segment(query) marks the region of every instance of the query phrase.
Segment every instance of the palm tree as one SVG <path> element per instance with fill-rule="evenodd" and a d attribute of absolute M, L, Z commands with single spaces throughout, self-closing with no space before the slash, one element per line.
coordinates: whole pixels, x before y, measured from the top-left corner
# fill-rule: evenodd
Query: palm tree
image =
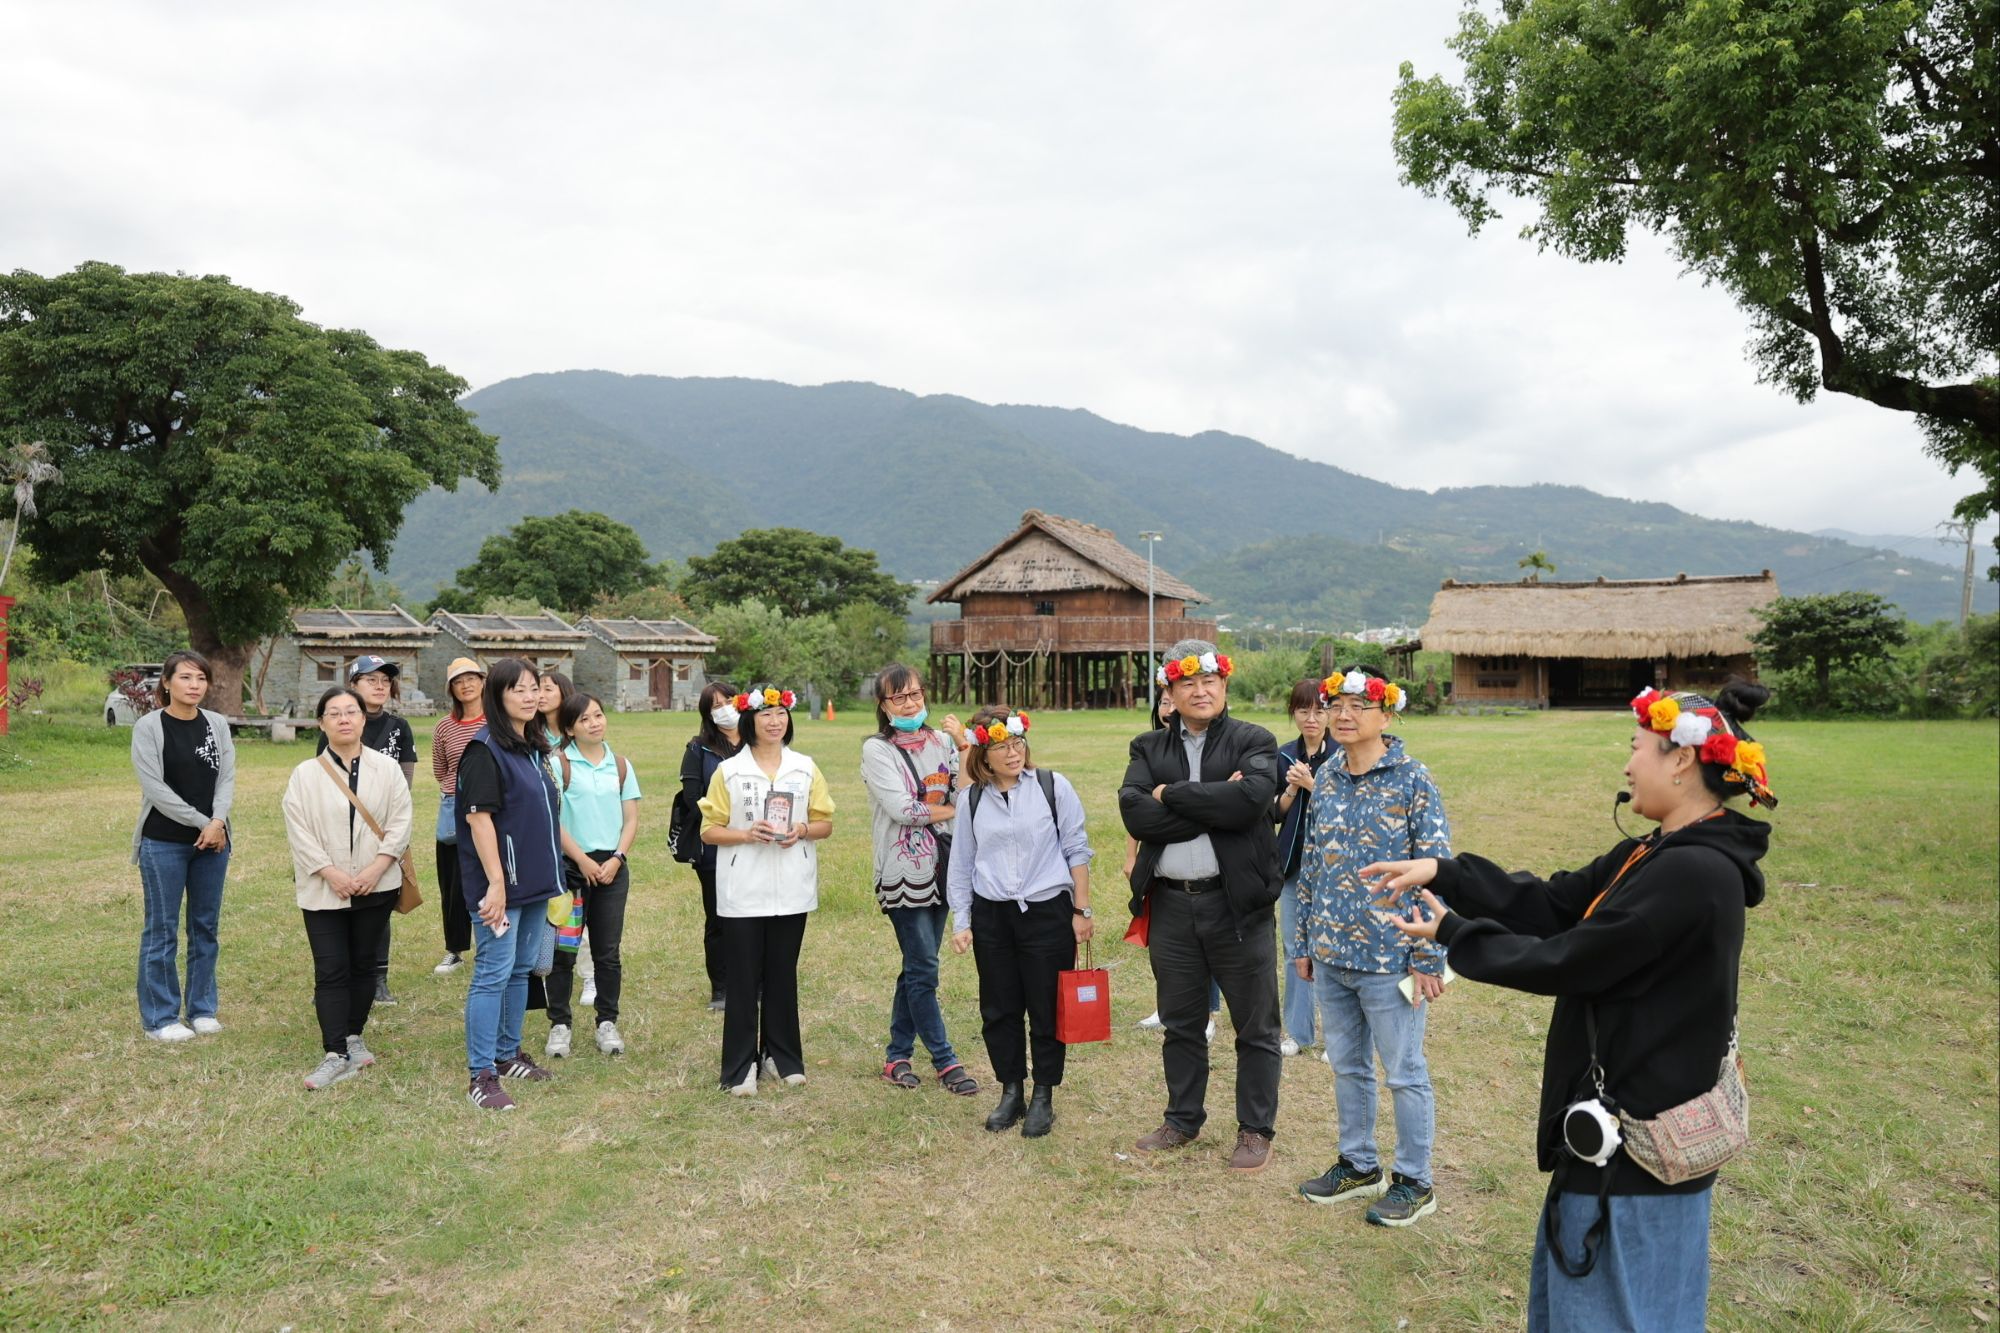
<path fill-rule="evenodd" d="M 1556 571 L 1556 566 L 1548 557 L 1546 551 L 1538 549 L 1518 561 L 1517 567 L 1531 570 L 1529 577 L 1530 581 L 1538 583 L 1543 572 L 1553 575 Z"/>
<path fill-rule="evenodd" d="M 0 586 L 4 586 L 22 519 L 38 514 L 35 497 L 37 486 L 61 481 L 61 471 L 50 462 L 46 445 L 43 441 L 16 442 L 0 462 L 0 483 L 11 484 L 17 512 L 10 529 L 4 557 L 0 557 Z"/>

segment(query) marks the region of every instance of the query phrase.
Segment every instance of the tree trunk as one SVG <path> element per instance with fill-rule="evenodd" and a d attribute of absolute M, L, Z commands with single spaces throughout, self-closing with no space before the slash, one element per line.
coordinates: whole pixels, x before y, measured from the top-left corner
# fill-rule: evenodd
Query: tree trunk
<path fill-rule="evenodd" d="M 214 610 L 198 585 L 174 568 L 170 557 L 149 540 L 139 544 L 139 560 L 177 600 L 187 627 L 189 646 L 208 660 L 212 674 L 210 688 L 202 706 L 232 718 L 245 717 L 244 684 L 247 671 L 256 650 L 256 640 L 225 645 L 217 631 Z"/>

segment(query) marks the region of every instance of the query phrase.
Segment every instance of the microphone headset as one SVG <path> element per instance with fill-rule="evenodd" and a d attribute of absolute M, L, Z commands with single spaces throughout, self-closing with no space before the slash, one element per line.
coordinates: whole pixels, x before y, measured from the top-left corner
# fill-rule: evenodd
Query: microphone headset
<path fill-rule="evenodd" d="M 1622 807 L 1630 803 L 1633 798 L 1630 790 L 1620 790 L 1615 794 L 1613 814 L 1614 825 L 1623 837 L 1631 840 L 1634 836 L 1622 828 L 1619 818 Z"/>

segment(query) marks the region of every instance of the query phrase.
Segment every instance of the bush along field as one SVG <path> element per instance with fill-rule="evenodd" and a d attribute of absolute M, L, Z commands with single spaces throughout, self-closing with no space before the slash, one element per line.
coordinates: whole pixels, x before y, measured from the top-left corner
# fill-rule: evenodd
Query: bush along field
<path fill-rule="evenodd" d="M 1441 1210 L 1408 1232 L 1367 1228 L 1356 1209 L 1309 1207 L 1293 1190 L 1336 1156 L 1332 1077 L 1315 1050 L 1286 1062 L 1273 1166 L 1245 1179 L 1227 1173 L 1235 1058 L 1226 1015 L 1213 1045 L 1209 1133 L 1171 1161 L 1135 1161 L 1130 1142 L 1158 1123 L 1164 1099 L 1157 1038 L 1132 1026 L 1154 1006 L 1145 952 L 1118 942 L 1127 920 L 1115 792 L 1136 714 L 1046 714 L 1035 719 L 1034 757 L 1073 778 L 1090 813 L 1101 964 L 1111 968 L 1113 1040 L 1073 1049 L 1052 1136 L 1034 1142 L 981 1129 L 992 1099 L 971 959 L 945 955 L 942 994 L 953 1042 L 986 1087 L 976 1099 L 889 1088 L 878 1079 L 898 952 L 870 894 L 868 818 L 857 754 L 871 714 L 858 708 L 832 723 L 800 717 L 797 747 L 820 761 L 840 806 L 800 967 L 809 1084 L 737 1100 L 717 1091 L 720 1018 L 706 1011 L 696 881 L 665 853 L 667 811 L 688 717 L 615 715 L 609 739 L 634 761 L 646 793 L 625 946 L 624 1058 L 602 1058 L 585 1039 L 549 1085 L 518 1085 L 519 1112 L 484 1116 L 466 1105 L 461 1016 L 467 973 L 433 976 L 442 945 L 435 901 L 395 924 L 391 1006 L 370 1019 L 376 1066 L 322 1094 L 300 1087 L 318 1056 L 309 963 L 278 806 L 285 778 L 309 747 L 240 740 L 236 840 L 221 926 L 221 1034 L 170 1048 L 141 1038 L 133 993 L 141 892 L 127 852 L 137 804 L 128 737 L 81 712 L 22 718 L 0 745 L 0 900 L 17 928 L 1 983 L 0 1326 L 142 1328 L 660 1327 L 781 1321 L 812 1326 L 1281 1328 L 1326 1320 L 1364 1329 L 1520 1327 L 1542 1178 L 1531 1150 L 1546 1001 L 1465 982 L 1450 988 L 1429 1021 Z M 1742 1023 L 1756 1144 L 1717 1186 L 1710 1324 L 1723 1329 L 1964 1329 L 1993 1319 L 2000 1190 L 1995 1158 L 2000 728 L 1989 722 L 1772 722 L 1760 727 L 1784 801 L 1743 961 Z M 1630 720 L 1616 713 L 1401 720 L 1398 727 L 1444 788 L 1457 846 L 1546 873 L 1607 849 Z M 419 828 L 427 831 L 437 792 L 419 765 Z M 548 1022 L 531 1011 L 527 1039 L 539 1052 Z"/>

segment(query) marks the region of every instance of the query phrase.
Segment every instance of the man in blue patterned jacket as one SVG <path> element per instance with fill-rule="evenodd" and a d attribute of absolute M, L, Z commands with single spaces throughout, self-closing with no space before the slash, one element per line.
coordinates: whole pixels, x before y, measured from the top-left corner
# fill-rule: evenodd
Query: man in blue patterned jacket
<path fill-rule="evenodd" d="M 1314 984 L 1330 1064 L 1335 1074 L 1340 1156 L 1328 1172 L 1298 1187 L 1314 1203 L 1375 1199 L 1365 1217 L 1373 1225 L 1408 1226 L 1437 1208 L 1431 1170 L 1434 1100 L 1423 1051 L 1425 1003 L 1442 993 L 1444 958 L 1435 946 L 1411 940 L 1386 922 L 1357 872 L 1376 860 L 1450 856 L 1449 829 L 1440 792 L 1425 766 L 1405 753 L 1400 739 L 1385 732 L 1406 701 L 1402 690 L 1371 667 L 1353 667 L 1327 679 L 1322 688 L 1334 751 L 1320 768 L 1301 834 L 1306 844 L 1298 879 L 1297 929 L 1284 946 L 1298 975 Z M 1379 1052 L 1392 1098 L 1397 1134 L 1394 1168 L 1385 1181 L 1375 1139 L 1377 1096 L 1374 1065 Z"/>

